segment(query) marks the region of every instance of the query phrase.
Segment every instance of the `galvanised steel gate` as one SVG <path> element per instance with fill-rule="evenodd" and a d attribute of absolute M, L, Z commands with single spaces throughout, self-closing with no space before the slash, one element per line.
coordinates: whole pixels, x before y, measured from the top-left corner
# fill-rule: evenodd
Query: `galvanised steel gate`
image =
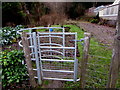
<path fill-rule="evenodd" d="M 75 81 L 73 82 L 80 80 L 77 78 L 78 66 L 78 61 L 76 57 L 77 45 L 77 41 L 76 43 L 77 37 L 77 33 L 75 33 L 65 32 L 64 28 L 60 27 L 40 27 L 36 28 L 32 28 L 22 29 L 17 32 L 20 34 L 20 32 L 25 30 L 29 30 L 28 37 L 29 43 L 30 41 L 30 47 L 32 64 L 33 62 L 35 66 L 32 67 L 34 67 L 33 71 L 34 70 L 36 74 L 35 78 L 37 78 L 40 85 L 42 79 L 53 80 L 54 80 L 73 81 Z M 44 32 L 31 32 L 35 29 L 40 31 L 45 30 Z M 22 46 L 20 41 L 19 45 Z M 72 42 L 70 41 L 75 40 Z M 62 32 L 59 32 L 60 31 Z"/>

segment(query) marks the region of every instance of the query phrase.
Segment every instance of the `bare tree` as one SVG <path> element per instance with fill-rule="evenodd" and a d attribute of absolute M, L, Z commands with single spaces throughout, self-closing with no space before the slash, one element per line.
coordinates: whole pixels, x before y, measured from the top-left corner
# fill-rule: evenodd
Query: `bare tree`
<path fill-rule="evenodd" d="M 65 2 L 45 2 L 47 3 L 43 3 L 48 7 L 49 7 L 51 12 L 50 13 L 65 14 L 65 10 L 66 4 Z"/>
<path fill-rule="evenodd" d="M 32 16 L 31 18 L 32 14 L 31 16 L 29 9 L 28 10 L 25 2 L 21 2 L 23 3 L 19 3 L 21 4 L 21 8 L 25 14 L 24 19 L 25 17 L 25 22 L 28 23 L 30 23 L 31 25 L 32 21 Z"/>

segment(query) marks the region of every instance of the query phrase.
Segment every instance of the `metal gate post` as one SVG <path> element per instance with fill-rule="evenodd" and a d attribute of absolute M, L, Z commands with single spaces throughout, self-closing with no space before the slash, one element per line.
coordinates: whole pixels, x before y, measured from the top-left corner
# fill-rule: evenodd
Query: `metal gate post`
<path fill-rule="evenodd" d="M 78 61 L 76 57 L 76 53 L 77 49 L 76 51 L 77 47 L 77 40 L 76 42 L 77 38 L 77 33 L 75 33 L 75 49 L 74 62 L 74 82 L 76 82 L 77 78 L 77 71 Z"/>
<path fill-rule="evenodd" d="M 41 58 L 42 60 L 41 55 L 41 51 L 40 46 L 41 42 L 40 44 L 40 39 L 39 35 L 41 34 L 37 34 L 38 41 L 38 45 L 37 43 L 39 50 L 39 60 L 40 70 L 41 74 L 40 72 L 41 76 L 41 80 L 42 80 L 43 74 L 42 70 L 43 72 L 42 67 L 42 63 Z"/>
<path fill-rule="evenodd" d="M 49 38 L 50 48 L 51 46 L 52 40 L 51 36 L 50 32 L 51 34 L 50 27 L 49 30 Z M 49 53 L 52 55 L 52 52 Z M 50 50 L 52 50 L 51 47 Z"/>
<path fill-rule="evenodd" d="M 34 45 L 33 44 L 33 38 L 32 33 L 32 29 L 29 30 L 30 36 L 30 46 Z M 31 49 L 33 54 L 34 49 L 32 48 Z"/>
<path fill-rule="evenodd" d="M 39 63 L 38 50 L 37 41 L 36 32 L 33 32 L 33 40 L 35 53 L 35 57 L 36 61 L 35 59 L 36 63 L 37 72 L 38 82 L 40 85 L 42 83 L 41 76 L 40 67 Z"/>
<path fill-rule="evenodd" d="M 74 82 L 78 81 L 77 80 L 77 76 L 78 66 L 78 59 L 74 60 Z"/>
<path fill-rule="evenodd" d="M 63 26 L 63 47 L 66 47 L 65 46 L 65 28 Z M 65 49 L 63 48 L 63 60 L 65 57 Z"/>

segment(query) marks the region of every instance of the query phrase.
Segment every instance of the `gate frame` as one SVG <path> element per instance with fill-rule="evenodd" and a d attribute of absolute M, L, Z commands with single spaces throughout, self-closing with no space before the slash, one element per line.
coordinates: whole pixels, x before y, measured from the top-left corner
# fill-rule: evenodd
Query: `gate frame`
<path fill-rule="evenodd" d="M 81 79 L 77 79 L 77 72 L 78 68 L 77 70 L 78 65 L 78 61 L 76 57 L 77 41 L 77 33 L 65 33 L 64 30 L 65 32 L 64 28 L 58 27 L 40 27 L 36 28 L 32 28 L 22 29 L 17 32 L 17 33 L 21 34 L 20 32 L 24 31 L 25 30 L 29 30 L 29 33 L 26 33 L 30 35 L 30 42 L 31 46 L 28 47 L 33 48 L 34 48 L 35 52 L 36 68 L 38 69 L 34 69 L 32 70 L 37 70 L 37 77 L 34 78 L 38 78 L 38 83 L 40 84 L 42 83 L 42 79 L 56 80 L 71 81 L 75 81 L 73 82 L 78 81 Z M 74 64 L 74 69 L 73 71 L 63 70 L 46 70 L 49 71 L 57 72 L 55 71 L 59 72 L 63 72 L 74 73 L 73 78 L 74 79 L 70 79 L 54 78 L 49 78 L 43 77 L 43 72 L 41 71 L 46 71 L 42 69 L 42 62 L 41 55 L 40 58 L 41 60 L 39 60 L 38 55 L 38 51 L 41 52 L 40 48 L 59 48 L 63 49 L 63 59 L 65 55 L 64 56 L 65 52 L 65 49 L 74 49 L 75 51 L 74 60 L 62 60 L 64 59 L 58 60 L 48 60 L 50 61 L 54 61 L 69 62 L 73 62 Z M 50 47 L 52 46 L 48 47 L 40 47 L 40 41 L 38 37 L 39 37 L 38 35 L 40 34 L 49 34 L 50 39 L 52 35 L 52 34 L 56 34 L 54 35 L 58 34 L 60 35 L 61 34 L 63 38 L 63 46 L 61 47 Z M 75 36 L 75 46 L 73 47 L 65 47 L 65 35 L 71 35 L 74 34 Z M 45 29 L 43 28 L 48 29 L 49 29 L 49 33 L 43 33 L 37 32 L 39 33 L 33 32 L 32 34 L 32 29 Z M 52 33 L 50 32 L 50 28 L 53 28 L 51 29 L 56 28 L 63 29 L 63 32 L 59 33 L 61 32 L 57 33 Z M 32 37 L 33 34 L 33 40 L 31 39 Z M 19 44 L 21 46 L 22 46 L 20 42 Z M 51 42 L 51 39 L 48 40 Z M 33 45 L 32 43 L 33 41 Z M 37 39 L 38 38 L 38 41 Z M 33 49 L 32 50 L 33 52 Z"/>

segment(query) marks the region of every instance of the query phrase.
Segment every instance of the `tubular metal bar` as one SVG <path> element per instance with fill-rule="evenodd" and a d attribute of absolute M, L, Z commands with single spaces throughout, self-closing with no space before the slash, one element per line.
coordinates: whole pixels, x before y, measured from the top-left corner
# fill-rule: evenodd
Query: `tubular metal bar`
<path fill-rule="evenodd" d="M 33 33 L 30 32 L 32 32 L 32 29 L 30 29 L 29 33 L 31 33 L 29 39 L 30 39 L 30 46 L 34 45 L 33 44 L 33 36 L 32 38 Z M 35 48 L 31 48 L 32 52 L 35 51 L 33 49 Z"/>
<path fill-rule="evenodd" d="M 61 27 L 34 27 L 36 28 L 31 28 L 21 29 L 17 31 L 18 34 L 22 34 L 19 32 L 23 31 L 35 29 L 51 29 L 49 28 L 58 29 L 64 29 Z"/>
<path fill-rule="evenodd" d="M 36 59 L 35 58 L 31 58 L 32 61 L 36 61 Z"/>
<path fill-rule="evenodd" d="M 61 57 L 53 55 L 47 55 L 43 56 L 40 57 L 53 57 L 57 58 L 62 59 Z"/>
<path fill-rule="evenodd" d="M 74 71 L 62 70 L 52 70 L 44 69 L 41 71 L 52 72 L 57 72 L 70 73 L 74 73 Z"/>
<path fill-rule="evenodd" d="M 58 53 L 62 55 L 63 55 L 63 53 L 56 50 L 43 50 L 40 52 L 53 52 Z"/>
<path fill-rule="evenodd" d="M 64 37 L 58 36 L 50 36 L 53 37 L 62 38 Z M 42 37 L 50 37 L 48 36 L 39 36 Z"/>
<path fill-rule="evenodd" d="M 65 46 L 65 29 L 63 27 L 63 47 L 66 47 Z M 63 58 L 65 58 L 65 49 L 63 48 Z"/>
<path fill-rule="evenodd" d="M 55 78 L 43 77 L 43 79 L 50 80 L 55 80 L 68 81 L 74 81 L 74 79 L 65 79 L 59 78 Z M 80 78 L 76 80 L 77 81 L 81 80 L 80 79 Z M 36 78 L 37 78 L 37 77 L 36 76 Z"/>
<path fill-rule="evenodd" d="M 30 48 L 34 48 L 34 45 L 30 46 L 28 47 Z"/>
<path fill-rule="evenodd" d="M 75 81 L 72 79 L 65 79 L 59 78 L 55 78 L 43 77 L 43 79 L 48 80 L 55 80 L 68 81 Z"/>
<path fill-rule="evenodd" d="M 33 40 L 35 53 L 36 65 L 37 71 L 38 69 L 37 73 L 38 79 L 38 83 L 41 84 L 42 82 L 40 72 L 40 68 L 38 55 L 37 45 L 36 32 L 33 32 Z"/>
<path fill-rule="evenodd" d="M 74 62 L 74 60 L 69 60 L 57 59 L 41 59 L 41 61 L 49 61 L 53 62 L 51 61 L 62 62 Z M 31 60 L 35 61 L 36 59 L 35 58 L 31 58 Z"/>
<path fill-rule="evenodd" d="M 54 43 L 43 43 L 39 45 L 54 45 L 58 46 L 63 47 L 62 45 Z"/>
<path fill-rule="evenodd" d="M 77 78 L 78 66 L 78 59 L 76 59 L 74 63 L 74 82 L 76 82 Z"/>
<path fill-rule="evenodd" d="M 50 80 L 55 80 L 68 81 L 74 81 L 74 79 L 67 79 L 55 78 L 43 77 L 43 79 Z M 76 80 L 76 81 L 80 81 L 80 78 Z M 39 77 L 35 77 L 33 78 L 37 78 Z"/>
<path fill-rule="evenodd" d="M 59 49 L 64 49 L 62 48 L 67 49 L 75 49 L 75 47 L 50 47 L 42 46 L 39 48 L 46 48 Z"/>
<path fill-rule="evenodd" d="M 23 46 L 22 43 L 21 45 L 22 41 L 19 41 L 18 43 L 20 47 L 24 47 Z"/>
<path fill-rule="evenodd" d="M 75 81 L 72 79 L 65 79 L 59 78 L 55 78 L 43 77 L 43 79 L 48 80 L 55 80 L 68 81 Z M 34 78 L 38 79 L 39 78 L 35 76 Z M 78 82 L 80 79 L 77 79 Z"/>
<path fill-rule="evenodd" d="M 38 38 L 38 42 L 39 54 L 40 60 L 39 60 L 41 72 L 41 79 L 43 76 L 42 68 L 42 64 L 41 60 L 42 58 L 41 57 L 41 53 L 40 44 L 40 40 L 39 36 L 41 35 L 37 34 Z"/>
<path fill-rule="evenodd" d="M 32 53 L 29 54 L 32 55 L 36 53 L 34 52 Z M 38 53 L 39 53 L 39 52 L 38 51 Z"/>
<path fill-rule="evenodd" d="M 77 71 L 78 61 L 76 57 L 76 53 L 77 49 L 76 51 L 77 47 L 77 41 L 76 43 L 77 37 L 77 33 L 75 33 L 75 49 L 74 60 L 75 60 L 74 65 L 74 83 L 77 79 Z"/>
<path fill-rule="evenodd" d="M 56 59 L 41 59 L 41 61 L 50 61 L 63 62 L 74 62 L 74 60 L 66 60 L 60 59 L 62 60 Z"/>
<path fill-rule="evenodd" d="M 64 34 L 61 32 L 57 33 L 52 32 L 50 34 L 60 35 Z M 75 35 L 75 33 L 70 32 L 68 33 L 64 33 L 66 35 Z M 50 33 L 41 32 L 43 33 L 38 32 L 37 33 L 42 35 L 43 34 L 48 34 Z M 32 33 L 25 33 L 29 35 Z M 19 34 L 21 34 L 20 32 Z M 17 32 L 18 34 L 18 31 Z"/>
<path fill-rule="evenodd" d="M 37 71 L 37 69 L 32 69 L 35 71 Z"/>
<path fill-rule="evenodd" d="M 51 39 L 50 28 L 49 30 L 49 40 L 50 46 L 50 50 L 52 50 L 51 47 L 51 43 L 52 43 Z M 50 54 L 52 55 L 51 51 Z"/>
<path fill-rule="evenodd" d="M 37 32 L 39 33 L 37 34 L 52 34 L 59 35 L 63 35 L 63 33 L 64 32 L 55 33 L 57 32 L 53 33 L 55 32 L 47 33 L 42 32 L 44 33 Z M 75 33 L 70 33 L 72 32 L 68 33 L 64 33 L 66 35 L 75 35 Z"/>

